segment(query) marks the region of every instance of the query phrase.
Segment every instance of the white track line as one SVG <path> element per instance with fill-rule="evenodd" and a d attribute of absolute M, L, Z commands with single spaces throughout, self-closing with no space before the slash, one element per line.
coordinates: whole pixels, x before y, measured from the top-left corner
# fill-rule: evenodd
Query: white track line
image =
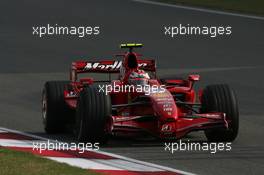
<path fill-rule="evenodd" d="M 116 168 L 113 166 L 109 166 L 106 164 L 96 162 L 96 160 L 90 159 L 89 160 L 81 158 L 72 158 L 54 157 L 45 157 L 47 158 L 58 162 L 65 163 L 66 163 L 72 166 L 76 166 L 85 169 L 90 169 L 97 170 L 95 169 L 102 170 L 123 170 L 125 169 Z"/>
<path fill-rule="evenodd" d="M 33 145 L 33 141 L 31 140 L 23 140 L 7 139 L 0 139 L 0 146 L 9 147 L 16 147 L 31 148 Z"/>
<path fill-rule="evenodd" d="M 110 159 L 106 160 L 100 159 L 92 159 L 97 163 L 102 163 L 102 164 L 117 168 L 128 171 L 132 171 L 149 172 L 159 172 L 160 170 L 160 168 L 150 167 L 145 165 L 141 163 L 136 163 L 129 161 L 121 159 Z"/>
<path fill-rule="evenodd" d="M 92 152 L 100 153 L 104 155 L 106 155 L 119 159 L 133 163 L 135 163 L 143 166 L 147 166 L 154 169 L 159 169 L 163 171 L 168 171 L 177 173 L 187 175 L 195 175 L 195 174 L 188 172 L 168 167 L 155 164 L 142 161 L 130 158 L 129 158 L 115 154 L 102 151 L 94 151 Z M 58 142 L 55 140 L 49 139 L 44 137 L 38 136 L 32 134 L 26 133 L 19 131 L 5 128 L 1 127 L 0 126 L 0 130 L 9 132 L 14 133 L 20 134 L 22 135 L 31 137 L 36 139 L 47 140 L 54 142 Z"/>
<path fill-rule="evenodd" d="M 258 20 L 264 20 L 264 17 L 260 16 L 248 15 L 236 13 L 220 11 L 216 10 L 212 10 L 203 8 L 191 7 L 181 5 L 169 4 L 160 2 L 156 2 L 148 0 L 133 0 L 131 1 L 138 2 L 148 4 L 163 6 L 168 7 L 177 8 L 181 9 L 197 11 L 202 12 L 216 14 L 222 15 L 226 15 L 238 17 L 253 19 Z"/>

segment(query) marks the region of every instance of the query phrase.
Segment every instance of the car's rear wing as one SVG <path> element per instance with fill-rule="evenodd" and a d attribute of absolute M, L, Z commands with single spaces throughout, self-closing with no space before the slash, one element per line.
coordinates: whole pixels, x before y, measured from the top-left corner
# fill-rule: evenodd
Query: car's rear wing
<path fill-rule="evenodd" d="M 121 65 L 122 65 L 122 61 L 110 60 L 105 60 L 103 61 L 81 61 L 73 62 L 72 65 L 72 70 L 74 70 L 78 73 L 85 73 L 89 72 L 100 73 L 119 73 Z M 152 72 L 156 71 L 156 67 L 155 60 L 138 60 L 138 64 L 139 68 L 146 71 L 150 71 Z"/>
<path fill-rule="evenodd" d="M 84 73 L 118 73 L 120 72 L 120 68 L 122 64 L 122 61 L 116 60 L 105 60 L 101 61 L 77 61 L 72 63 L 71 70 L 71 79 L 74 81 L 77 77 L 77 75 L 75 74 Z M 145 60 L 138 60 L 138 64 L 139 68 L 143 70 L 152 72 L 156 72 L 156 63 L 154 59 L 147 59 Z"/>

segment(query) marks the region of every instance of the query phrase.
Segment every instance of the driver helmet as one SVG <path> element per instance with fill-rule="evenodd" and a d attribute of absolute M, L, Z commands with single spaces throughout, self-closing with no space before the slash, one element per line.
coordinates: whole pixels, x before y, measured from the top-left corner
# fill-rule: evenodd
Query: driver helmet
<path fill-rule="evenodd" d="M 141 70 L 137 71 L 137 72 L 135 71 L 131 72 L 129 76 L 128 83 L 132 85 L 146 85 L 148 84 L 148 80 L 150 79 L 149 75 L 145 71 Z"/>

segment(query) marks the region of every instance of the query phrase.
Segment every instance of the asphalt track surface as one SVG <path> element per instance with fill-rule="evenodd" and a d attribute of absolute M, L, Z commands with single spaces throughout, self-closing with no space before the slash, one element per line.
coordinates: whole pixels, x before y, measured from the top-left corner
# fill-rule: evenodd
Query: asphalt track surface
<path fill-rule="evenodd" d="M 199 174 L 264 174 L 264 142 L 263 137 L 264 125 L 263 110 L 264 100 L 263 87 L 264 63 L 263 59 L 264 51 L 263 39 L 264 21 L 260 20 L 167 7 L 139 3 L 128 0 L 77 0 L 73 1 L 67 0 L 47 1 L 33 0 L 24 1 L 18 0 L 0 1 L 0 94 L 0 126 L 32 133 L 48 137 L 68 140 L 72 139 L 66 135 L 48 136 L 44 134 L 41 118 L 40 103 L 41 90 L 45 81 L 67 79 L 69 66 L 73 60 L 85 58 L 111 58 L 119 50 L 117 46 L 122 42 L 133 41 L 142 42 L 146 46 L 139 51 L 148 57 L 157 58 L 160 74 L 172 74 L 200 73 L 202 77 L 201 81 L 197 87 L 202 87 L 207 84 L 218 83 L 228 83 L 235 89 L 239 100 L 240 110 L 240 130 L 238 138 L 232 145 L 232 151 L 213 154 L 206 152 L 177 152 L 173 154 L 164 151 L 164 146 L 160 142 L 113 138 L 108 145 L 102 150 L 109 152 Z M 186 36 L 171 38 L 164 36 L 163 25 L 178 25 L 179 23 L 186 24 L 211 26 L 212 25 L 231 25 L 233 29 L 232 36 L 224 36 L 215 38 L 192 36 Z M 84 38 L 55 36 L 40 38 L 32 35 L 32 26 L 44 25 L 53 24 L 82 26 L 97 25 L 101 27 L 101 34 L 96 37 L 88 37 Z M 188 135 L 188 139 L 195 141 L 206 140 L 202 132 Z"/>

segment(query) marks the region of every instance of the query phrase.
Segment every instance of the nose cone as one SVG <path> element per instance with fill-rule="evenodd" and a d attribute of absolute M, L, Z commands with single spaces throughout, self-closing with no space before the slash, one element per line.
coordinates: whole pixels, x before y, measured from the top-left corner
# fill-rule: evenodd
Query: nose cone
<path fill-rule="evenodd" d="M 178 114 L 176 105 L 173 97 L 169 91 L 165 89 L 165 91 L 163 92 L 151 93 L 150 96 L 152 103 L 154 112 L 155 112 L 157 116 L 159 116 L 161 120 L 174 120 L 178 118 Z"/>

